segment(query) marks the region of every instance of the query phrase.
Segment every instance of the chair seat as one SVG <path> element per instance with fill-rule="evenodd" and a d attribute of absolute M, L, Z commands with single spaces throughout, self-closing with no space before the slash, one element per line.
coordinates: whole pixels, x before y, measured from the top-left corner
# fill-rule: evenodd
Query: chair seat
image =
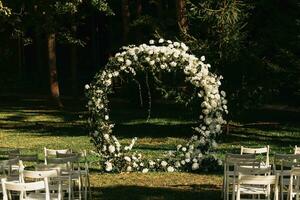
<path fill-rule="evenodd" d="M 243 193 L 248 194 L 268 194 L 268 190 L 267 187 L 263 186 L 251 185 L 243 185 L 241 186 L 240 187 L 240 193 L 243 194 Z"/>
<path fill-rule="evenodd" d="M 26 200 L 38 200 L 45 199 L 45 193 L 31 193 L 27 196 Z M 58 194 L 50 194 L 50 196 L 51 200 L 58 200 Z"/>

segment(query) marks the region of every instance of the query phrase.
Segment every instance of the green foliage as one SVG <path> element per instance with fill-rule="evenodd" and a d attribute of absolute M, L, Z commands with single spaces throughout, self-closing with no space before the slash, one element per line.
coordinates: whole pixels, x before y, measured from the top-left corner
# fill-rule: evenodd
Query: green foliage
<path fill-rule="evenodd" d="M 114 13 L 112 9 L 110 7 L 107 2 L 107 0 L 91 0 L 91 5 L 97 10 L 106 14 L 107 15 L 114 15 Z"/>

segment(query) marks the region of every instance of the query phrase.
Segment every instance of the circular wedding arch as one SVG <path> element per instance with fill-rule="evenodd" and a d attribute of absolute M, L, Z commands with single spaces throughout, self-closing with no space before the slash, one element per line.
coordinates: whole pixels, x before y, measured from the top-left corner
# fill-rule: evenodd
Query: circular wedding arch
<path fill-rule="evenodd" d="M 177 42 L 173 42 L 169 40 L 159 39 L 158 41 L 150 40 L 148 44 L 142 44 L 138 46 L 133 45 L 121 48 L 122 50 L 109 60 L 105 68 L 96 74 L 92 82 L 85 86 L 88 102 L 87 106 L 88 110 L 88 121 L 91 139 L 96 148 L 97 154 L 101 155 L 104 168 L 106 172 L 139 171 L 145 172 L 152 171 L 167 171 L 169 172 L 187 170 L 197 170 L 206 167 L 201 164 L 210 151 L 216 144 L 215 137 L 222 132 L 221 128 L 222 124 L 226 123 L 222 116 L 227 112 L 227 104 L 225 92 L 219 90 L 221 83 L 222 76 L 218 76 L 209 71 L 210 65 L 204 63 L 205 57 L 203 56 L 199 59 L 192 54 L 188 53 L 189 48 L 183 43 Z M 109 103 L 108 94 L 112 93 L 112 79 L 124 75 L 135 77 L 137 71 L 157 72 L 162 71 L 169 72 L 180 69 L 186 76 L 185 80 L 191 83 L 197 90 L 197 96 L 202 100 L 198 126 L 194 127 L 195 133 L 185 145 L 178 145 L 176 150 L 169 152 L 168 155 L 161 159 L 149 160 L 143 159 L 142 155 L 131 151 L 137 138 L 133 138 L 131 143 L 126 146 L 120 144 L 117 138 L 113 134 L 113 130 L 114 124 L 110 121 L 108 105 Z"/>

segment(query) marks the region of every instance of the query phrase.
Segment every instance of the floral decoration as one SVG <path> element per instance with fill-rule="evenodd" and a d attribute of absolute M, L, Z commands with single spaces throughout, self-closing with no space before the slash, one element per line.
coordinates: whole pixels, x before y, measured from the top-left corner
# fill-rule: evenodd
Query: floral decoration
<path fill-rule="evenodd" d="M 125 47 L 110 60 L 104 69 L 99 72 L 91 83 L 85 86 L 88 102 L 87 106 L 89 113 L 88 123 L 90 128 L 90 132 L 91 140 L 95 146 L 98 154 L 103 158 L 103 166 L 106 172 L 139 171 L 145 173 L 152 171 L 164 171 L 168 172 L 181 171 L 194 171 L 206 168 L 202 163 L 211 163 L 213 166 L 222 164 L 214 156 L 210 154 L 210 150 L 217 145 L 215 139 L 222 131 L 221 127 L 226 122 L 223 118 L 224 113 L 228 114 L 226 96 L 226 92 L 218 90 L 221 84 L 222 77 L 212 73 L 209 70 L 211 66 L 205 63 L 205 57 L 198 58 L 188 52 L 189 48 L 183 43 L 177 42 L 173 42 L 169 40 L 159 39 L 158 41 L 150 40 L 148 44 L 142 44 L 138 46 L 133 45 Z M 112 80 L 116 77 L 127 75 L 135 76 L 138 71 L 156 72 L 163 71 L 169 72 L 180 69 L 186 75 L 186 81 L 191 83 L 197 90 L 198 98 L 202 100 L 201 107 L 201 114 L 199 117 L 199 125 L 194 128 L 196 134 L 191 137 L 187 144 L 183 145 L 178 145 L 176 149 L 167 153 L 163 159 L 148 160 L 143 158 L 142 155 L 131 151 L 138 138 L 133 138 L 130 144 L 126 145 L 121 145 L 118 140 L 113 134 L 113 130 L 114 124 L 110 121 L 108 105 L 109 103 L 108 94 L 112 93 Z"/>

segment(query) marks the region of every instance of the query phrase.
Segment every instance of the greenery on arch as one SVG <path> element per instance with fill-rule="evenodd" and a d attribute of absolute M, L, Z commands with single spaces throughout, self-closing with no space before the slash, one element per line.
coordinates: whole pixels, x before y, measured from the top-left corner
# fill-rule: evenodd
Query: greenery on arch
<path fill-rule="evenodd" d="M 223 117 L 223 113 L 228 113 L 226 103 L 225 92 L 219 90 L 221 83 L 222 76 L 218 76 L 209 71 L 210 65 L 204 63 L 205 59 L 204 55 L 199 59 L 193 55 L 188 53 L 189 48 L 184 43 L 174 42 L 169 40 L 159 39 L 159 41 L 150 40 L 149 44 L 142 44 L 138 46 L 133 46 L 123 47 L 122 51 L 111 58 L 105 68 L 98 73 L 91 84 L 85 86 L 88 102 L 87 106 L 89 113 L 88 123 L 90 128 L 90 135 L 98 153 L 103 157 L 103 162 L 106 171 L 140 171 L 144 172 L 153 171 L 169 171 L 167 172 L 198 170 L 205 167 L 209 162 L 212 166 L 216 166 L 216 159 L 208 156 L 211 149 L 217 145 L 215 140 L 217 135 L 222 132 L 221 128 L 222 124 L 226 123 Z M 147 160 L 143 159 L 142 155 L 131 151 L 137 139 L 133 138 L 131 144 L 123 146 L 113 134 L 113 130 L 114 124 L 110 121 L 108 105 L 109 103 L 108 94 L 112 93 L 112 78 L 122 76 L 130 76 L 134 77 L 138 71 L 144 71 L 148 73 L 156 73 L 160 71 L 165 71 L 170 72 L 180 68 L 186 77 L 186 81 L 190 82 L 197 90 L 197 95 L 202 102 L 201 105 L 202 113 L 199 117 L 199 125 L 194 127 L 195 133 L 185 145 L 178 145 L 176 150 L 169 152 L 165 159 Z M 207 159 L 213 159 L 208 162 Z"/>

